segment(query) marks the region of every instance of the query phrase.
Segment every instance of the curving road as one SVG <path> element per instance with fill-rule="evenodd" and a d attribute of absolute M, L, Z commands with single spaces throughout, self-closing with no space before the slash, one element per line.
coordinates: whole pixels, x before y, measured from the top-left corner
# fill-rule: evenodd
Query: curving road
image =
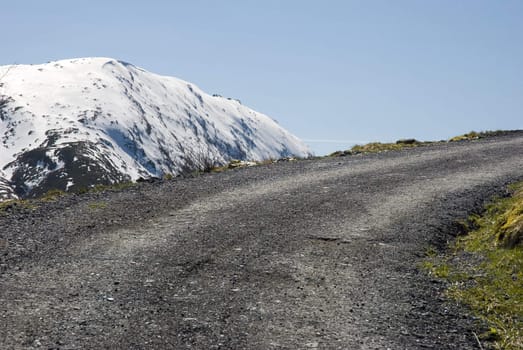
<path fill-rule="evenodd" d="M 0 215 L 0 349 L 407 349 L 479 349 L 472 332 L 478 329 L 472 316 L 443 298 L 444 286 L 417 269 L 427 247 L 441 247 L 459 231 L 456 222 L 482 206 L 492 195 L 503 194 L 505 184 L 523 178 L 523 133 L 516 133 L 480 141 L 448 144 L 385 154 L 281 163 L 182 180 L 145 184 L 123 191 L 70 196 L 32 208 L 15 207 Z"/>

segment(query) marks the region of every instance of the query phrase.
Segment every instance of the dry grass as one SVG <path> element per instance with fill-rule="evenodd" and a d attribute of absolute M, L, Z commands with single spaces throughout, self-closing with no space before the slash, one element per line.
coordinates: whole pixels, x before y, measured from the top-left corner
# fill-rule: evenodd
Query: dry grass
<path fill-rule="evenodd" d="M 425 145 L 431 144 L 434 142 L 421 142 L 414 139 L 403 139 L 397 141 L 394 143 L 388 143 L 374 142 L 363 145 L 357 145 L 353 146 L 350 150 L 342 151 L 337 151 L 329 155 L 331 157 L 343 156 L 350 155 L 370 153 L 376 153 L 392 151 L 398 151 L 404 149 L 413 148 Z"/>
<path fill-rule="evenodd" d="M 329 157 L 336 157 L 359 154 L 376 153 L 401 150 L 411 148 L 449 142 L 468 141 L 505 134 L 507 132 L 499 130 L 497 131 L 486 131 L 478 132 L 472 131 L 466 134 L 453 137 L 447 141 L 424 141 L 422 142 L 415 139 L 403 139 L 399 140 L 394 143 L 389 143 L 373 142 L 362 145 L 354 145 L 351 149 L 343 151 L 336 151 L 329 155 Z"/>
<path fill-rule="evenodd" d="M 482 131 L 480 132 L 472 131 L 466 134 L 456 136 L 449 139 L 449 142 L 455 142 L 471 140 L 475 140 L 483 138 L 495 136 L 504 134 L 506 132 L 501 130 L 497 130 L 495 131 Z"/>

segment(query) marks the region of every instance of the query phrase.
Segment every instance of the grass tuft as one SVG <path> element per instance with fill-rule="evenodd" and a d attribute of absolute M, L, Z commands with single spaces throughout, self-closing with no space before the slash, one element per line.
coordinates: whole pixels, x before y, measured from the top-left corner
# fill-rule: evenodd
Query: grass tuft
<path fill-rule="evenodd" d="M 428 272 L 429 275 L 439 278 L 443 278 L 445 279 L 449 277 L 449 272 L 450 268 L 449 265 L 441 263 L 436 263 L 428 260 L 423 262 L 421 267 Z"/>
<path fill-rule="evenodd" d="M 480 138 L 480 134 L 478 132 L 472 131 L 466 134 L 455 136 L 450 139 L 449 138 L 449 142 L 455 142 L 469 140 L 473 140 L 478 139 Z"/>
<path fill-rule="evenodd" d="M 163 180 L 168 181 L 169 181 L 173 180 L 175 176 L 173 174 L 169 173 L 165 173 L 163 176 Z"/>

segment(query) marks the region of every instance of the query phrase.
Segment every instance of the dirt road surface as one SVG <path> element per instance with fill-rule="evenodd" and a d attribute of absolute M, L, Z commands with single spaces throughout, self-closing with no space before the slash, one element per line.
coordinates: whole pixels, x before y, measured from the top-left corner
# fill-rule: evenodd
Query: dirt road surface
<path fill-rule="evenodd" d="M 39 203 L 34 207 L 15 205 L 0 214 L 0 349 L 475 349 L 479 348 L 473 334 L 478 322 L 464 310 L 443 298 L 444 285 L 430 277 L 418 267 L 428 247 L 442 247 L 458 233 L 458 221 L 479 208 L 494 195 L 503 195 L 507 183 L 523 179 L 523 134 L 516 133 L 479 141 L 448 144 L 383 154 L 280 163 L 190 178 L 141 184 L 126 190 L 66 196 L 55 202 Z"/>

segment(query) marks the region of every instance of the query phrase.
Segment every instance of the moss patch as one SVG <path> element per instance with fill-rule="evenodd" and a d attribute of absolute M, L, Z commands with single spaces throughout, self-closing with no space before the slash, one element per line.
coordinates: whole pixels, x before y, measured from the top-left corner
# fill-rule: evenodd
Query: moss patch
<path fill-rule="evenodd" d="M 512 197 L 499 199 L 490 204 L 483 215 L 471 217 L 467 223 L 470 232 L 450 245 L 450 253 L 444 256 L 427 256 L 422 266 L 429 274 L 448 280 L 447 296 L 467 306 L 480 318 L 489 324 L 490 329 L 479 337 L 485 340 L 494 342 L 495 349 L 523 349 L 523 243 L 521 229 L 523 225 L 523 182 L 511 187 Z"/>

